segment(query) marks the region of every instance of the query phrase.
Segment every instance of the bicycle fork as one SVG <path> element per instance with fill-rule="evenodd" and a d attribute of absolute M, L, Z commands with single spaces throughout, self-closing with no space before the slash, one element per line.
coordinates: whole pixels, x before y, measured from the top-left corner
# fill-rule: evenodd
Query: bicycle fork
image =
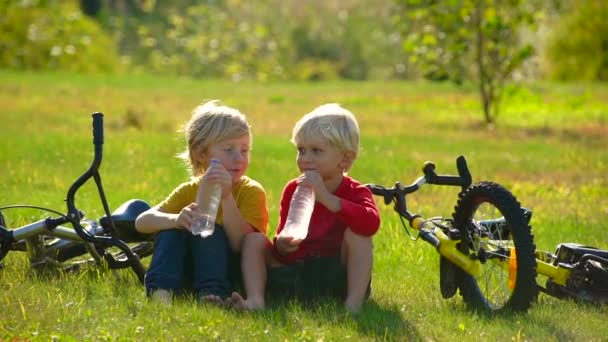
<path fill-rule="evenodd" d="M 457 248 L 457 244 L 461 241 L 451 239 L 441 230 L 420 217 L 417 217 L 412 220 L 412 228 L 419 230 L 422 239 L 435 247 L 440 254 L 467 273 L 473 276 L 478 276 L 481 272 L 481 261 L 478 259 L 474 259 L 463 253 Z M 540 251 L 535 251 L 536 263 L 536 270 L 537 274 L 545 276 L 551 279 L 555 284 L 565 286 L 569 277 L 571 271 L 563 265 L 554 265 L 553 263 L 555 256 L 548 252 Z M 507 246 L 503 253 L 504 257 L 491 259 L 493 263 L 502 268 L 509 275 L 509 287 L 513 288 L 516 280 L 517 264 L 516 254 L 514 246 Z"/>
<path fill-rule="evenodd" d="M 438 253 L 469 274 L 473 276 L 478 276 L 481 272 L 481 264 L 479 260 L 473 259 L 463 253 L 457 248 L 457 244 L 460 243 L 460 240 L 452 240 L 441 230 L 428 221 L 416 215 L 411 221 L 411 227 L 419 231 L 422 239 L 432 245 L 437 249 Z"/>

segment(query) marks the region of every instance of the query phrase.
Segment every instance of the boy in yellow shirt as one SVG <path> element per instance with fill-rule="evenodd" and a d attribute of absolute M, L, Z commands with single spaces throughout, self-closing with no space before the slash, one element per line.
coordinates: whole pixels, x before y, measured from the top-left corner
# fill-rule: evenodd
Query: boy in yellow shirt
<path fill-rule="evenodd" d="M 189 166 L 193 179 L 178 186 L 165 200 L 140 215 L 136 221 L 136 229 L 143 233 L 156 233 L 155 248 L 150 267 L 145 278 L 146 295 L 165 303 L 171 302 L 172 295 L 181 294 L 190 289 L 198 299 L 220 303 L 230 294 L 232 286 L 229 279 L 229 265 L 239 251 L 242 239 L 248 233 L 257 231 L 265 234 L 268 222 L 268 213 L 265 191 L 259 183 L 245 175 L 248 167 L 252 138 L 250 127 L 244 115 L 236 109 L 221 105 L 216 101 L 211 101 L 194 108 L 191 119 L 184 126 L 187 149 L 182 155 Z M 203 186 L 220 183 L 222 190 L 221 200 L 213 235 L 204 238 L 191 233 L 191 224 L 203 214 L 195 202 L 199 182 Z M 210 163 L 213 158 L 220 163 Z"/>

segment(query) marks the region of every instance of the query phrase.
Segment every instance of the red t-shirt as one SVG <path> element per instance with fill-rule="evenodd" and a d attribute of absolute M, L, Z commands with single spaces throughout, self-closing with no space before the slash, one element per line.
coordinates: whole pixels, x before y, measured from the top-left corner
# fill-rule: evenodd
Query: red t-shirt
<path fill-rule="evenodd" d="M 301 242 L 297 251 L 281 256 L 273 243 L 274 254 L 280 263 L 287 264 L 318 256 L 334 256 L 339 253 L 346 228 L 357 234 L 365 236 L 371 236 L 376 233 L 380 225 L 379 213 L 370 190 L 357 181 L 345 175 L 334 195 L 341 199 L 342 204 L 339 212 L 333 213 L 316 201 L 309 226 L 308 236 Z M 280 207 L 280 220 L 276 235 L 281 232 L 286 222 L 291 199 L 297 186 L 296 179 L 289 181 L 283 190 Z"/>

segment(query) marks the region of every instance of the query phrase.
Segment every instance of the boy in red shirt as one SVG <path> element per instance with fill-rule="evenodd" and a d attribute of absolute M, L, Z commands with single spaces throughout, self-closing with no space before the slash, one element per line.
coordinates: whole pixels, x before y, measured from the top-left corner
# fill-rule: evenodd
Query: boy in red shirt
<path fill-rule="evenodd" d="M 281 199 L 280 220 L 276 236 L 272 244 L 263 233 L 253 232 L 245 237 L 242 248 L 242 268 L 246 299 L 236 292 L 229 299 L 236 308 L 248 310 L 262 309 L 265 305 L 265 290 L 267 279 L 269 289 L 292 295 L 296 295 L 306 289 L 315 288 L 315 294 L 328 295 L 342 299 L 348 312 L 358 312 L 369 293 L 373 260 L 372 238 L 380 226 L 379 215 L 371 191 L 354 179 L 346 175 L 357 156 L 359 144 L 359 129 L 355 118 L 351 112 L 336 104 L 325 104 L 300 119 L 294 127 L 292 141 L 297 147 L 297 165 L 302 174 L 285 185 Z M 280 235 L 285 225 L 292 196 L 298 184 L 312 187 L 316 200 L 307 236 L 302 240 Z M 337 271 L 328 269 L 333 260 L 337 260 Z"/>

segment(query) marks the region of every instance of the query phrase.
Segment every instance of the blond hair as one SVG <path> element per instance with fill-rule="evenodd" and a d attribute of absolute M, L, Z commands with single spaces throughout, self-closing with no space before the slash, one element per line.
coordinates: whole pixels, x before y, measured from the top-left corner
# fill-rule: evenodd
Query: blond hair
<path fill-rule="evenodd" d="M 185 124 L 181 130 L 185 135 L 186 142 L 187 146 L 185 151 L 177 156 L 185 161 L 190 171 L 191 175 L 195 177 L 203 174 L 207 165 L 198 162 L 196 156 L 202 153 L 206 153 L 210 145 L 218 143 L 228 139 L 238 138 L 249 134 L 251 146 L 251 133 L 250 126 L 245 116 L 238 110 L 221 104 L 218 100 L 213 100 L 202 104 L 193 109 L 191 118 Z"/>
<path fill-rule="evenodd" d="M 311 112 L 303 116 L 295 125 L 292 134 L 291 142 L 297 145 L 297 141 L 302 139 L 319 138 L 324 139 L 332 145 L 337 147 L 344 151 L 349 151 L 353 152 L 353 161 L 356 157 L 359 150 L 359 128 L 356 119 L 352 113 L 348 110 L 335 103 L 321 105 Z"/>

